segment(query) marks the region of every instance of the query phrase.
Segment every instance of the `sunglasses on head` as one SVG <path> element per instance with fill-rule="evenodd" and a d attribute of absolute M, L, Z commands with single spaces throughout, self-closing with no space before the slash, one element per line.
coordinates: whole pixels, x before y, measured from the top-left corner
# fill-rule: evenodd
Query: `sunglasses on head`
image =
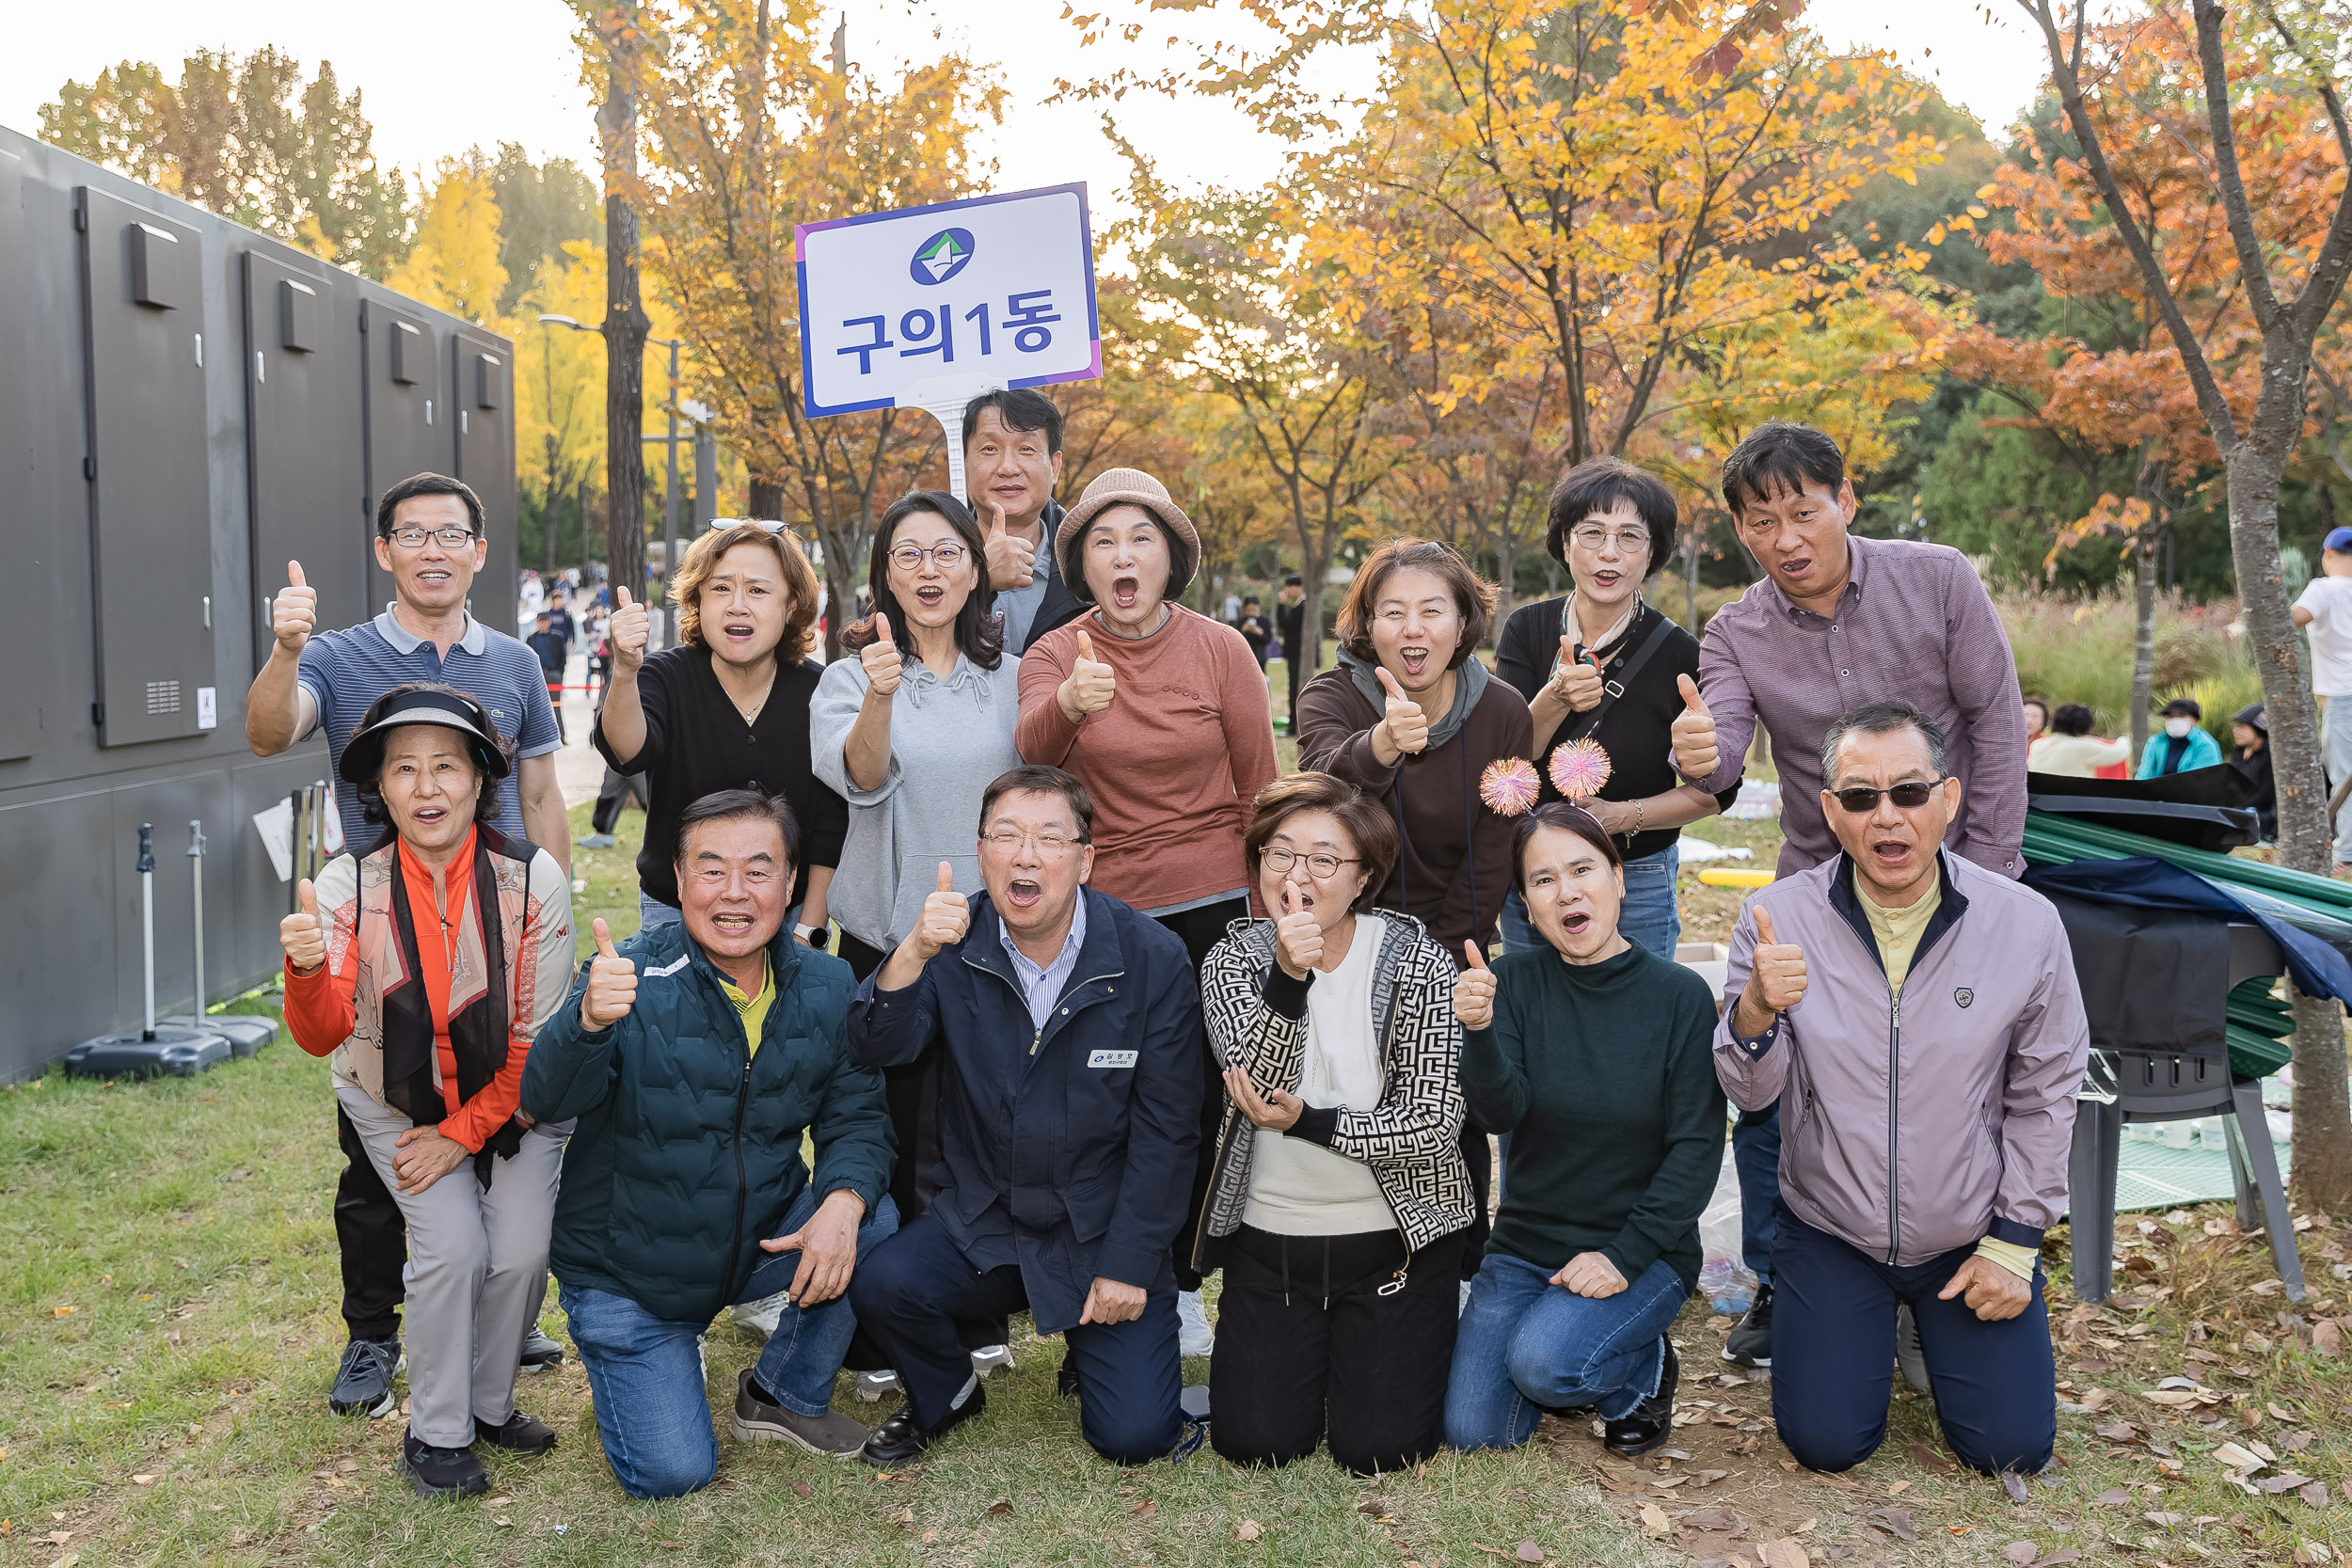
<path fill-rule="evenodd" d="M 1864 815 L 1875 810 L 1882 797 L 1889 799 L 1900 810 L 1915 810 L 1926 806 L 1946 778 L 1928 782 L 1907 782 L 1883 789 L 1866 786 L 1856 786 L 1831 791 L 1843 811 L 1853 815 Z"/>

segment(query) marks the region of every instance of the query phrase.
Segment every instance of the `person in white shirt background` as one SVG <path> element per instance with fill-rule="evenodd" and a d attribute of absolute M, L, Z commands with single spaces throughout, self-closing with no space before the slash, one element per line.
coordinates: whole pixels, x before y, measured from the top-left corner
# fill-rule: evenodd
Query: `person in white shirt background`
<path fill-rule="evenodd" d="M 2321 575 L 2312 578 L 2292 610 L 2295 624 L 2307 631 L 2311 649 L 2313 690 L 2323 705 L 2323 754 L 2330 784 L 2352 776 L 2352 527 L 2339 527 L 2329 532 L 2323 543 Z M 2338 871 L 2352 870 L 2352 831 L 2339 818 L 2332 860 Z"/>

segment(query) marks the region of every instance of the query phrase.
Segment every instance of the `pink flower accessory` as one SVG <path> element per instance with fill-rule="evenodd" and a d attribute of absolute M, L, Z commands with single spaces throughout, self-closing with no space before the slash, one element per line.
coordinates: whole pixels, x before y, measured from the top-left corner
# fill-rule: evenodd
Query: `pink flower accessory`
<path fill-rule="evenodd" d="M 1581 802 L 1597 795 L 1611 777 L 1613 764 L 1608 752 L 1598 742 L 1588 737 L 1560 748 L 1553 752 L 1549 767 L 1550 780 L 1557 791 L 1568 800 Z"/>
<path fill-rule="evenodd" d="M 1526 759 L 1512 757 L 1499 759 L 1487 765 L 1481 774 L 1479 787 L 1481 799 L 1488 808 L 1508 818 L 1522 815 L 1533 808 L 1540 795 L 1540 781 L 1533 764 Z"/>

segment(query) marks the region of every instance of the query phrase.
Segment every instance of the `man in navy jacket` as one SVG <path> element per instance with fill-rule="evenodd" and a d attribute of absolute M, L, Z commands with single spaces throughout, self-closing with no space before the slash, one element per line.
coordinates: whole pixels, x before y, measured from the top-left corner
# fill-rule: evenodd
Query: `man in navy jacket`
<path fill-rule="evenodd" d="M 1090 890 L 1092 805 L 1082 784 L 1059 768 L 1024 766 L 998 777 L 983 795 L 978 847 L 986 895 L 966 903 L 945 865 L 914 930 L 861 987 L 849 1013 L 848 1046 L 853 1062 L 877 1069 L 914 1061 L 936 1040 L 945 1051 L 939 1196 L 921 1217 L 861 1260 L 850 1290 L 859 1323 L 887 1349 L 909 1397 L 863 1449 L 877 1466 L 901 1465 L 984 1407 L 984 1394 L 953 1322 L 1030 1308 L 1040 1334 L 1063 1334 L 1081 1385 L 1081 1433 L 1098 1452 L 1119 1464 L 1140 1464 L 1171 1449 L 1183 1432 L 1176 1291 L 1168 1249 L 1184 1218 L 1199 1138 L 1200 1011 L 1197 981 L 1182 942 L 1125 904 Z"/>

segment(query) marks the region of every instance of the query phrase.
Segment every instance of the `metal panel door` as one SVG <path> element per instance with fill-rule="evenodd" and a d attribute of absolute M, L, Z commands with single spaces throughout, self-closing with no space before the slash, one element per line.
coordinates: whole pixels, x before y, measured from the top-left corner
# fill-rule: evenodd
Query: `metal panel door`
<path fill-rule="evenodd" d="M 360 282 L 367 441 L 366 499 L 372 538 L 376 502 L 387 488 L 421 472 L 447 472 L 454 461 L 445 373 L 444 328 L 429 312 L 378 284 Z M 389 574 L 375 564 L 371 545 L 368 572 L 370 614 L 382 610 L 393 596 Z"/>
<path fill-rule="evenodd" d="M 56 530 L 44 526 L 53 520 L 37 515 L 32 499 L 30 445 L 33 436 L 27 379 L 33 370 L 28 327 L 33 288 L 28 273 L 30 258 L 22 197 L 23 160 L 17 154 L 0 149 L 0 296 L 10 303 L 0 310 L 0 555 L 19 563 L 44 562 L 56 550 Z M 42 683 L 34 673 L 34 668 L 21 668 L 16 678 L 0 682 L 0 762 L 26 757 L 38 751 Z M 36 594 L 15 598 L 10 619 L 25 621 L 16 634 L 30 647 L 45 646 L 51 634 L 51 613 L 44 595 Z"/>
<path fill-rule="evenodd" d="M 473 613 L 485 624 L 503 632 L 513 628 L 518 590 L 512 347 L 503 338 L 463 326 L 451 334 L 455 475 L 474 489 L 485 506 L 488 554 L 472 594 Z"/>
<path fill-rule="evenodd" d="M 316 594 L 320 629 L 346 627 L 372 617 L 367 586 L 373 530 L 366 505 L 358 293 L 348 276 L 315 261 L 258 246 L 244 253 L 244 271 L 255 661 L 266 659 L 272 640 L 269 601 L 287 582 L 287 562 L 297 559 Z"/>
<path fill-rule="evenodd" d="M 116 746 L 199 734 L 199 689 L 213 684 L 211 516 L 202 308 L 203 264 L 199 231 L 90 186 L 76 190 L 76 222 L 81 230 L 87 439 L 98 681 L 97 726 L 102 746 Z"/>

